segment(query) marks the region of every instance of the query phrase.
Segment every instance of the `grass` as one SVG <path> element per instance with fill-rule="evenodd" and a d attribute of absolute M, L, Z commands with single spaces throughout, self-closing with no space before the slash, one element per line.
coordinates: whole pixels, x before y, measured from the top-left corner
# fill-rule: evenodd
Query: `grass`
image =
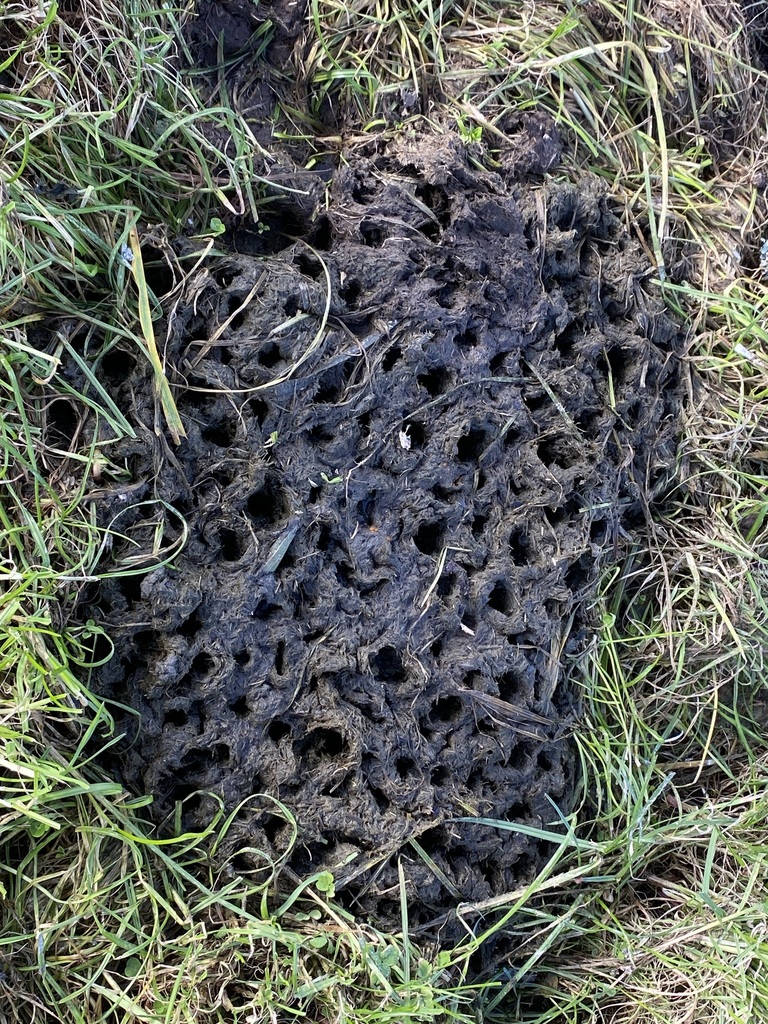
<path fill-rule="evenodd" d="M 483 907 L 460 908 L 475 937 L 455 952 L 428 953 L 410 942 L 404 897 L 401 934 L 382 936 L 335 905 L 331 877 L 297 880 L 293 899 L 280 902 L 271 883 L 280 865 L 267 863 L 259 877 L 244 877 L 214 856 L 233 820 L 221 812 L 204 833 L 160 840 L 145 821 L 146 800 L 132 798 L 98 770 L 98 754 L 117 741 L 108 708 L 86 687 L 96 628 L 70 618 L 77 597 L 104 572 L 135 572 L 169 557 L 148 504 L 130 561 L 108 564 L 109 534 L 98 527 L 89 493 L 104 483 L 129 487 L 127 468 L 112 453 L 133 427 L 103 387 L 103 360 L 116 351 L 152 360 L 160 405 L 173 435 L 172 394 L 152 327 L 163 303 L 137 268 L 167 255 L 176 275 L 184 273 L 171 242 L 182 229 L 209 246 L 220 211 L 257 217 L 265 156 L 221 89 L 222 104 L 205 103 L 183 70 L 182 11 L 131 0 L 125 4 L 0 4 L 0 404 L 0 575 L 0 993 L 0 1020 L 25 1022 L 350 1021 L 487 1021 L 740 1022 L 768 1017 L 768 951 L 764 922 L 768 893 L 768 702 L 765 691 L 768 549 L 764 464 L 768 447 L 768 304 L 757 254 L 767 228 L 761 176 L 766 174 L 765 73 L 754 67 L 742 16 L 730 3 L 589 0 L 585 3 L 400 0 L 311 0 L 305 35 L 286 76 L 306 81 L 311 108 L 289 114 L 305 136 L 319 119 L 370 132 L 414 119 L 414 103 L 493 149 L 505 144 L 521 111 L 546 109 L 561 127 L 567 152 L 564 174 L 602 176 L 655 267 L 664 298 L 690 323 L 689 386 L 675 490 L 649 520 L 643 542 L 607 575 L 594 611 L 602 624 L 591 648 L 570 670 L 583 689 L 584 719 L 576 737 L 585 778 L 580 803 L 553 840 L 555 853 L 543 876 L 518 893 L 497 894 L 502 923 L 521 938 L 517 955 L 482 992 L 465 983 L 470 956 L 485 937 Z"/>

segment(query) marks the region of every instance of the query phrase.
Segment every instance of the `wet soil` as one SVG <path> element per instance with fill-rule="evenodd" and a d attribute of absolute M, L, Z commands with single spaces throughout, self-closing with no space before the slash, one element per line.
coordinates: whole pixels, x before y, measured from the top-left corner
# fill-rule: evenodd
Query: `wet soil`
<path fill-rule="evenodd" d="M 679 331 L 642 284 L 651 271 L 642 246 L 628 235 L 601 186 L 544 181 L 538 174 L 558 163 L 559 143 L 553 128 L 535 117 L 519 125 L 518 139 L 495 171 L 477 170 L 472 152 L 454 134 L 406 135 L 350 151 L 329 184 L 306 175 L 271 205 L 267 229 L 231 220 L 224 241 L 232 255 L 208 263 L 189 285 L 195 291 L 157 331 L 178 374 L 177 400 L 189 437 L 173 452 L 156 429 L 151 383 L 143 367 L 110 365 L 119 400 L 145 428 L 122 448 L 137 486 L 127 504 L 115 496 L 101 502 L 104 521 L 120 510 L 120 529 L 156 535 L 158 512 L 137 503 L 157 496 L 181 513 L 190 532 L 186 548 L 170 567 L 104 585 L 87 614 L 99 617 L 114 640 L 117 654 L 96 675 L 99 690 L 137 712 L 117 714 L 127 738 L 119 754 L 120 775 L 135 791 L 152 793 L 158 821 L 182 801 L 184 825 L 203 826 L 216 806 L 208 791 L 239 812 L 222 856 L 245 846 L 234 866 L 259 871 L 263 851 L 297 872 L 332 869 L 346 906 L 384 928 L 400 927 L 397 852 L 401 853 L 415 934 L 443 940 L 459 934 L 449 916 L 458 901 L 480 902 L 531 879 L 551 850 L 533 837 L 458 820 L 475 816 L 546 828 L 571 806 L 576 780 L 572 734 L 579 726 L 578 698 L 562 667 L 585 647 L 598 561 L 616 556 L 674 469 Z M 170 510 L 161 523 L 170 542 L 179 529 Z M 298 840 L 276 803 L 277 799 L 296 816 Z"/>

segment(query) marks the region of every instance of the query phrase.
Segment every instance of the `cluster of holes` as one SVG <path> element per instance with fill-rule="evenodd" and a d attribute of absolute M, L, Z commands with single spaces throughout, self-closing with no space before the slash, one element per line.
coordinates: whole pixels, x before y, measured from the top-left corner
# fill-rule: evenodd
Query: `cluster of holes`
<path fill-rule="evenodd" d="M 453 435 L 455 476 L 439 473 L 440 483 L 427 483 L 440 509 L 430 500 L 429 511 L 415 522 L 400 521 L 401 535 L 422 556 L 435 560 L 447 544 L 454 544 L 451 535 L 461 509 L 460 527 L 469 546 L 490 548 L 500 528 L 505 530 L 498 560 L 527 568 L 546 558 L 549 567 L 553 544 L 547 524 L 555 528 L 586 513 L 581 498 L 551 490 L 548 501 L 523 515 L 527 471 L 541 475 L 543 466 L 556 481 L 565 481 L 583 457 L 578 439 L 568 435 L 554 408 L 544 360 L 540 376 L 517 363 L 516 348 L 507 333 L 503 349 L 491 347 L 492 324 L 479 326 L 457 311 L 442 322 L 452 324 L 438 344 L 422 346 L 425 358 L 412 367 L 413 352 L 403 339 L 382 344 L 371 358 L 385 374 L 395 371 L 400 378 L 408 364 L 419 390 L 413 403 L 401 406 L 390 421 L 393 435 L 400 428 L 410 439 L 410 450 L 435 449 L 442 439 L 421 410 L 448 403 L 434 402 L 456 385 L 465 386 L 464 366 L 486 366 L 494 376 L 516 375 L 513 389 L 497 379 L 487 385 L 488 393 L 514 392 L 513 423 L 492 422 L 486 406 L 478 405 L 475 422 L 469 413 L 460 436 Z M 330 798 L 353 792 L 350 781 L 361 770 L 380 813 L 395 807 L 406 786 L 428 778 L 432 787 L 457 787 L 452 767 L 439 762 L 448 737 L 464 736 L 468 730 L 497 735 L 496 744 L 501 748 L 498 722 L 483 712 L 480 696 L 495 697 L 513 706 L 529 706 L 536 698 L 535 662 L 519 649 L 525 641 L 538 639 L 516 634 L 517 579 L 525 580 L 525 573 L 510 573 L 505 579 L 503 566 L 494 566 L 468 599 L 465 573 L 470 577 L 477 572 L 481 557 L 471 554 L 443 568 L 434 589 L 444 603 L 437 609 L 445 618 L 448 605 L 453 625 L 457 614 L 466 633 L 474 635 L 483 616 L 498 635 L 499 645 L 514 667 L 495 676 L 486 671 L 465 673 L 462 685 L 473 694 L 421 691 L 414 706 L 412 727 L 429 743 L 421 743 L 415 732 L 409 750 L 426 751 L 426 757 L 399 754 L 387 766 L 390 775 L 385 779 L 376 761 L 379 754 L 362 753 L 360 768 L 348 769 L 353 758 L 345 726 L 325 725 L 283 710 L 285 718 L 259 719 L 257 700 L 252 696 L 251 681 L 263 677 L 254 640 L 252 653 L 246 647 L 231 654 L 234 669 L 224 697 L 228 709 L 240 729 L 257 728 L 268 746 L 266 760 L 298 762 L 298 770 L 317 775 L 318 792 Z M 261 482 L 235 507 L 241 522 L 217 527 L 221 556 L 226 563 L 243 561 L 259 533 L 270 530 L 275 537 L 292 510 L 280 473 L 272 467 L 259 470 Z M 217 407 L 200 404 L 201 436 L 213 447 L 226 448 L 263 438 L 262 433 L 280 425 L 280 406 L 257 396 L 243 400 L 242 418 L 219 416 Z M 333 522 L 323 522 L 323 507 L 311 510 L 309 531 L 312 554 L 321 553 L 334 572 L 340 588 L 350 588 L 360 597 L 369 597 L 392 580 L 370 578 L 361 584 L 352 551 Z M 229 763 L 229 746 L 220 742 L 205 750 L 202 739 L 190 740 L 205 724 L 203 703 L 192 700 L 166 705 L 164 724 L 169 730 L 183 730 L 182 741 L 196 743 L 185 752 L 181 767 L 186 772 L 211 776 L 215 767 Z M 390 630 L 391 643 L 378 639 L 363 661 L 372 686 L 408 689 L 418 674 L 416 658 L 395 630 Z M 334 405 L 355 394 L 350 385 L 359 356 L 326 369 L 314 379 L 315 393 L 305 392 L 319 405 Z M 524 740 L 506 742 L 497 764 L 524 773 L 536 764 L 541 771 L 550 772 L 559 759 L 558 752 Z M 340 436 L 339 419 L 327 414 L 301 427 L 301 440 L 318 455 L 318 465 L 328 467 Z M 385 515 L 380 509 L 383 487 L 350 501 L 350 531 L 358 526 L 366 541 L 385 528 Z M 418 186 L 416 196 L 435 214 L 418 228 L 430 239 L 437 239 L 450 220 L 448 196 L 438 186 Z M 261 624 L 285 615 L 281 597 L 261 596 L 251 611 L 258 636 L 269 632 Z M 629 364 L 625 353 L 615 345 L 596 360 L 597 371 L 619 383 Z M 561 570 L 563 582 L 573 591 L 588 584 L 591 570 L 590 554 L 585 552 Z M 288 341 L 267 341 L 252 350 L 259 365 L 270 370 L 289 357 Z M 299 274 L 313 282 L 324 278 L 323 260 L 298 245 L 291 256 Z M 565 359 L 571 359 L 586 330 L 576 322 L 551 335 L 555 349 Z M 437 637 L 417 655 L 441 670 L 455 649 L 455 637 Z M 199 651 L 178 686 L 183 691 L 209 676 L 214 666 L 209 652 Z M 353 274 L 338 281 L 338 295 L 350 311 L 364 302 L 365 288 L 362 280 Z M 449 309 L 456 299 L 452 277 L 455 269 L 447 265 L 433 274 L 436 301 Z M 440 826 L 421 838 L 423 848 L 461 857 L 449 833 Z M 361 237 L 367 246 L 382 246 L 389 236 L 389 225 L 365 216 L 360 225 Z M 277 687 L 292 664 L 284 641 L 272 641 L 274 674 L 269 681 Z M 316 291 L 304 280 L 286 298 L 284 312 L 290 316 L 307 307 L 308 296 Z M 199 608 L 190 614 L 176 632 L 197 646 L 205 615 Z M 489 789 L 487 764 L 475 766 L 461 785 L 480 794 Z M 363 437 L 374 432 L 371 450 L 381 433 L 380 423 L 367 411 L 355 416 Z M 311 226 L 318 250 L 332 242 L 331 220 L 322 219 Z M 269 841 L 275 841 L 286 824 L 280 817 L 264 814 L 260 824 Z M 505 527 L 499 527 L 498 502 L 511 494 L 524 499 L 513 507 Z M 291 217 L 285 216 L 273 237 L 274 245 L 293 244 Z M 344 837 L 328 832 L 328 843 L 307 846 L 315 858 L 325 857 Z M 493 460 L 519 450 L 526 454 L 521 466 L 508 462 L 500 480 Z M 296 607 L 313 608 L 319 592 L 310 583 L 303 583 Z M 479 858 L 480 869 L 492 886 L 502 885 L 491 858 Z M 532 814 L 524 801 L 510 802 L 506 814 L 521 821 Z M 131 605 L 141 601 L 140 578 L 125 585 L 125 598 Z M 596 519 L 591 532 L 593 543 L 601 543 L 609 529 L 604 520 Z M 316 505 L 328 488 L 312 483 L 303 500 Z M 303 642 L 308 646 L 328 634 L 326 629 L 307 629 Z M 401 468 L 419 464 L 419 460 L 403 454 L 394 444 Z M 531 414 L 547 411 L 539 420 L 549 432 L 537 436 Z M 302 695 L 326 684 L 313 677 L 304 681 Z M 229 295 L 228 310 L 237 313 L 244 293 Z M 557 615 L 557 601 L 541 599 L 538 607 Z M 561 210 L 556 220 L 565 226 L 574 215 L 572 209 Z M 232 284 L 235 276 L 219 270 L 222 286 Z M 365 708 L 380 702 L 382 722 L 388 710 L 376 695 Z M 189 796 L 195 787 L 178 786 L 174 793 Z M 515 386 L 519 374 L 526 376 L 520 395 Z M 309 230 L 306 219 L 296 214 L 296 223 Z M 471 652 L 475 640 L 459 637 Z M 598 418 L 605 410 L 592 409 L 587 415 Z M 241 326 L 246 312 L 240 312 L 234 327 Z M 497 814 L 502 815 L 505 799 L 500 797 Z M 254 793 L 264 784 L 255 776 Z M 361 198 L 369 185 L 358 183 Z M 483 739 L 487 751 L 495 744 Z"/>

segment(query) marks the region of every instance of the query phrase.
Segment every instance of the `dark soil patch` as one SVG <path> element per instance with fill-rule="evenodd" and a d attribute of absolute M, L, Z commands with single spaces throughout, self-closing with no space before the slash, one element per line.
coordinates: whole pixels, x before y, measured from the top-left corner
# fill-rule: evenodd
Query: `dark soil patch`
<path fill-rule="evenodd" d="M 443 919 L 458 900 L 486 900 L 530 878 L 551 851 L 533 838 L 452 820 L 471 815 L 549 827 L 571 803 L 576 774 L 569 736 L 578 725 L 577 700 L 562 676 L 563 659 L 579 650 L 589 629 L 581 599 L 592 594 L 597 556 L 616 551 L 673 469 L 677 384 L 676 329 L 641 285 L 649 265 L 598 186 L 520 182 L 518 173 L 552 165 L 552 141 L 536 121 L 521 158 L 510 153 L 500 174 L 473 170 L 466 149 L 451 135 L 368 145 L 335 174 L 327 204 L 321 192 L 282 202 L 265 255 L 237 255 L 219 263 L 168 327 L 169 355 L 193 389 L 177 393 L 189 437 L 172 456 L 152 429 L 131 449 L 134 477 L 185 514 L 191 539 L 173 567 L 102 587 L 99 615 L 116 641 L 117 655 L 99 674 L 100 689 L 140 712 L 121 721 L 129 736 L 119 767 L 129 786 L 153 794 L 159 820 L 183 799 L 186 824 L 205 824 L 213 804 L 196 790 L 210 790 L 239 812 L 231 842 L 278 855 L 286 853 L 291 831 L 264 792 L 284 802 L 297 817 L 300 838 L 287 860 L 296 873 L 331 868 L 348 906 L 384 928 L 400 927 L 396 851 L 402 850 L 413 928 L 421 936 L 456 935 Z M 122 386 L 134 397 L 138 418 L 154 423 L 148 379 L 134 369 Z M 229 245 L 243 253 L 255 227 L 231 224 Z M 235 316 L 214 347 L 202 343 L 231 314 Z M 236 866 L 260 868 L 260 856 L 243 854 Z M 434 872 L 409 839 L 438 865 Z"/>

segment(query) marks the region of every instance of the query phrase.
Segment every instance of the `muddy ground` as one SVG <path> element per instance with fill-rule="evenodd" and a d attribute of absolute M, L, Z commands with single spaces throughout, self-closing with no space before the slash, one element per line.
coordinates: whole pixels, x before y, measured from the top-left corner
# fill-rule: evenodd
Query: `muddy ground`
<path fill-rule="evenodd" d="M 174 565 L 105 585 L 84 612 L 101 620 L 116 644 L 116 656 L 96 674 L 100 691 L 138 713 L 116 712 L 126 736 L 117 767 L 130 789 L 154 794 L 153 812 L 160 822 L 182 801 L 185 826 L 205 825 L 219 796 L 228 810 L 241 807 L 221 858 L 243 846 L 235 870 L 263 870 L 262 850 L 297 874 L 332 869 L 344 904 L 379 927 L 399 929 L 398 856 L 402 859 L 415 936 L 448 940 L 461 933 L 451 916 L 457 901 L 479 902 L 528 882 L 552 851 L 534 838 L 456 819 L 482 817 L 546 828 L 570 808 L 577 780 L 572 736 L 579 727 L 579 701 L 564 669 L 589 641 L 597 561 L 615 560 L 674 470 L 679 332 L 644 285 L 652 270 L 643 247 L 625 228 L 599 183 L 557 181 L 560 141 L 551 123 L 534 115 L 519 122 L 491 171 L 478 169 L 485 156 L 451 131 L 411 131 L 356 147 L 327 174 L 294 176 L 292 193 L 276 193 L 262 226 L 230 220 L 223 242 L 229 254 L 200 268 L 188 299 L 158 328 L 177 376 L 176 397 L 189 437 L 173 452 L 155 428 L 155 409 L 148 372 L 114 350 L 103 367 L 123 408 L 131 407 L 140 438 L 122 445 L 136 487 L 102 502 L 101 515 L 136 537 L 163 518 L 167 541 L 178 535 L 178 517 L 138 503 L 158 496 L 185 518 L 190 538 Z M 296 815 L 298 838 L 277 804 Z"/>

